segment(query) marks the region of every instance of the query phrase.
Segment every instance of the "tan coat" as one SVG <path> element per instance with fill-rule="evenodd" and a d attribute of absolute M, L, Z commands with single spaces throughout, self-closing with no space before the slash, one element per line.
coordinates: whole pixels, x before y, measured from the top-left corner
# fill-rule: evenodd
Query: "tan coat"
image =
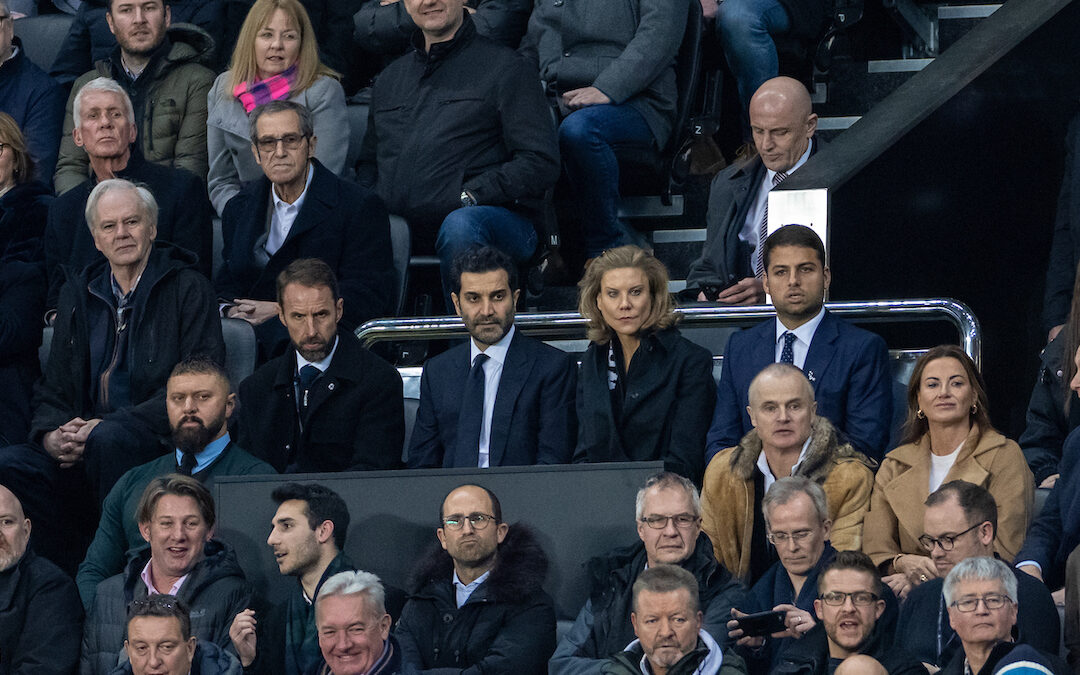
<path fill-rule="evenodd" d="M 925 434 L 917 443 L 902 445 L 887 454 L 877 474 L 870 510 L 866 517 L 866 536 L 863 549 L 877 565 L 889 562 L 898 554 L 928 555 L 916 539 L 923 533 L 924 503 L 929 493 L 930 460 L 929 435 Z M 1018 445 L 993 429 L 979 436 L 979 429 L 973 426 L 944 482 L 964 480 L 986 488 L 995 499 L 998 507 L 998 524 L 994 550 L 1010 564 L 1023 543 L 1032 508 L 1034 493 L 1033 476 Z"/>
<path fill-rule="evenodd" d="M 750 554 L 755 505 L 753 476 L 763 444 L 753 430 L 742 439 L 739 445 L 722 451 L 715 456 L 707 467 L 702 489 L 703 529 L 712 541 L 716 559 L 743 581 L 748 581 L 750 569 Z M 812 439 L 805 458 L 794 473 L 821 484 L 827 496 L 830 518 L 833 522 L 831 541 L 837 550 L 858 550 L 862 544 L 863 518 L 870 504 L 875 462 L 847 444 L 840 445 L 833 425 L 825 417 L 815 417 L 812 428 Z"/>

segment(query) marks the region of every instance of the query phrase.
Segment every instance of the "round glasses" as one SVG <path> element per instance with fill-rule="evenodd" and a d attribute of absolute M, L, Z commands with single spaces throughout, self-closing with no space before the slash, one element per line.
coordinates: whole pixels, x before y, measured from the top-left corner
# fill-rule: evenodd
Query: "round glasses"
<path fill-rule="evenodd" d="M 496 520 L 494 516 L 481 513 L 473 513 L 468 515 L 453 515 L 443 519 L 443 527 L 450 530 L 459 530 L 463 528 L 465 522 L 468 521 L 474 530 L 481 530 L 485 529 Z"/>
<path fill-rule="evenodd" d="M 932 552 L 936 544 L 944 551 L 950 551 L 954 548 L 955 542 L 958 538 L 972 531 L 983 524 L 984 521 L 971 526 L 962 532 L 952 535 L 943 535 L 937 538 L 924 534 L 917 539 L 919 543 L 927 552 Z"/>

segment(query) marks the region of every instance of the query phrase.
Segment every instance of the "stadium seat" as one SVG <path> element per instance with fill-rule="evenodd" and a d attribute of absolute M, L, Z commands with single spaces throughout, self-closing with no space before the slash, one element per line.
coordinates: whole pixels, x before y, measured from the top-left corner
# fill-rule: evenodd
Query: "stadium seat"
<path fill-rule="evenodd" d="M 64 42 L 74 18 L 71 14 L 62 13 L 58 14 L 46 14 L 14 20 L 14 34 L 19 37 L 30 61 L 44 70 L 49 71 L 55 58 Z"/>

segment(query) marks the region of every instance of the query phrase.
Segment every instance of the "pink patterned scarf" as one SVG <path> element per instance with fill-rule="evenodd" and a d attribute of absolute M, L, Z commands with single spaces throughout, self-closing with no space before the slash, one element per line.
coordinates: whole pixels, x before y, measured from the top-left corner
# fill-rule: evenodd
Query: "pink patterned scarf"
<path fill-rule="evenodd" d="M 232 93 L 241 103 L 248 115 L 258 106 L 276 100 L 286 100 L 290 98 L 291 90 L 296 78 L 297 64 L 293 64 L 287 70 L 264 79 L 248 83 L 246 82 L 237 84 Z"/>

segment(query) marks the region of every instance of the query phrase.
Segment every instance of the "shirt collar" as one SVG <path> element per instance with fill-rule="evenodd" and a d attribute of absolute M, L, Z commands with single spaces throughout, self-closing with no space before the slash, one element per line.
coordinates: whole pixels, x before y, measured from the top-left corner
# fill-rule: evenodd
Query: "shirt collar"
<path fill-rule="evenodd" d="M 314 165 L 309 160 L 309 165 L 304 190 L 296 200 L 291 204 L 281 199 L 276 192 L 276 187 L 271 183 L 271 192 L 273 203 L 275 210 L 281 208 L 299 210 L 302 206 L 304 200 L 306 196 L 307 191 L 310 186 L 313 177 Z"/>
<path fill-rule="evenodd" d="M 203 470 L 212 463 L 219 457 L 231 440 L 228 431 L 223 436 L 210 442 L 200 451 L 195 453 L 196 465 L 193 471 L 193 474 Z M 177 464 L 181 463 L 183 453 L 179 449 L 175 449 L 175 453 Z"/>
<path fill-rule="evenodd" d="M 804 442 L 798 458 L 791 470 L 791 475 L 794 475 L 796 471 L 807 455 L 808 449 L 813 437 L 811 436 Z M 768 476 L 772 476 L 771 470 L 768 464 L 765 452 L 763 450 L 758 454 L 757 466 L 763 475 Z M 774 480 L 782 477 L 773 476 Z"/>
<path fill-rule="evenodd" d="M 811 155 L 814 143 L 813 136 L 808 141 L 807 148 L 794 165 L 784 173 L 788 176 L 792 174 L 804 165 Z M 777 172 L 770 169 L 766 169 L 766 174 L 765 178 L 767 186 L 772 186 L 773 179 Z"/>
<path fill-rule="evenodd" d="M 496 343 L 487 347 L 483 352 L 478 348 L 474 340 L 470 337 L 470 358 L 469 363 L 472 364 L 480 353 L 487 355 L 490 359 L 500 364 L 500 366 L 504 364 L 509 347 L 515 333 L 516 327 L 512 324 L 509 331 Z"/>
<path fill-rule="evenodd" d="M 2 61 L 0 61 L 0 65 L 9 61 L 13 60 L 20 50 L 20 46 L 13 41 L 12 50 L 10 56 Z"/>
<path fill-rule="evenodd" d="M 794 329 L 790 329 L 797 339 L 809 346 L 818 327 L 823 319 L 825 311 L 824 305 L 818 313 L 807 322 Z M 779 343 L 784 333 L 789 332 L 789 329 L 785 327 L 777 316 L 775 323 L 776 332 L 774 344 Z"/>
<path fill-rule="evenodd" d="M 152 569 L 151 565 L 152 561 L 148 560 L 141 573 L 140 577 L 147 589 L 147 595 L 153 595 L 160 594 L 154 585 L 152 577 Z M 185 574 L 173 584 L 169 591 L 170 595 L 176 596 L 189 574 Z"/>
<path fill-rule="evenodd" d="M 311 362 L 305 359 L 299 352 L 294 349 L 297 363 L 297 372 L 306 365 L 312 365 L 324 373 L 330 365 L 339 342 L 339 336 L 335 336 L 334 344 L 329 354 L 323 359 L 317 362 Z"/>

